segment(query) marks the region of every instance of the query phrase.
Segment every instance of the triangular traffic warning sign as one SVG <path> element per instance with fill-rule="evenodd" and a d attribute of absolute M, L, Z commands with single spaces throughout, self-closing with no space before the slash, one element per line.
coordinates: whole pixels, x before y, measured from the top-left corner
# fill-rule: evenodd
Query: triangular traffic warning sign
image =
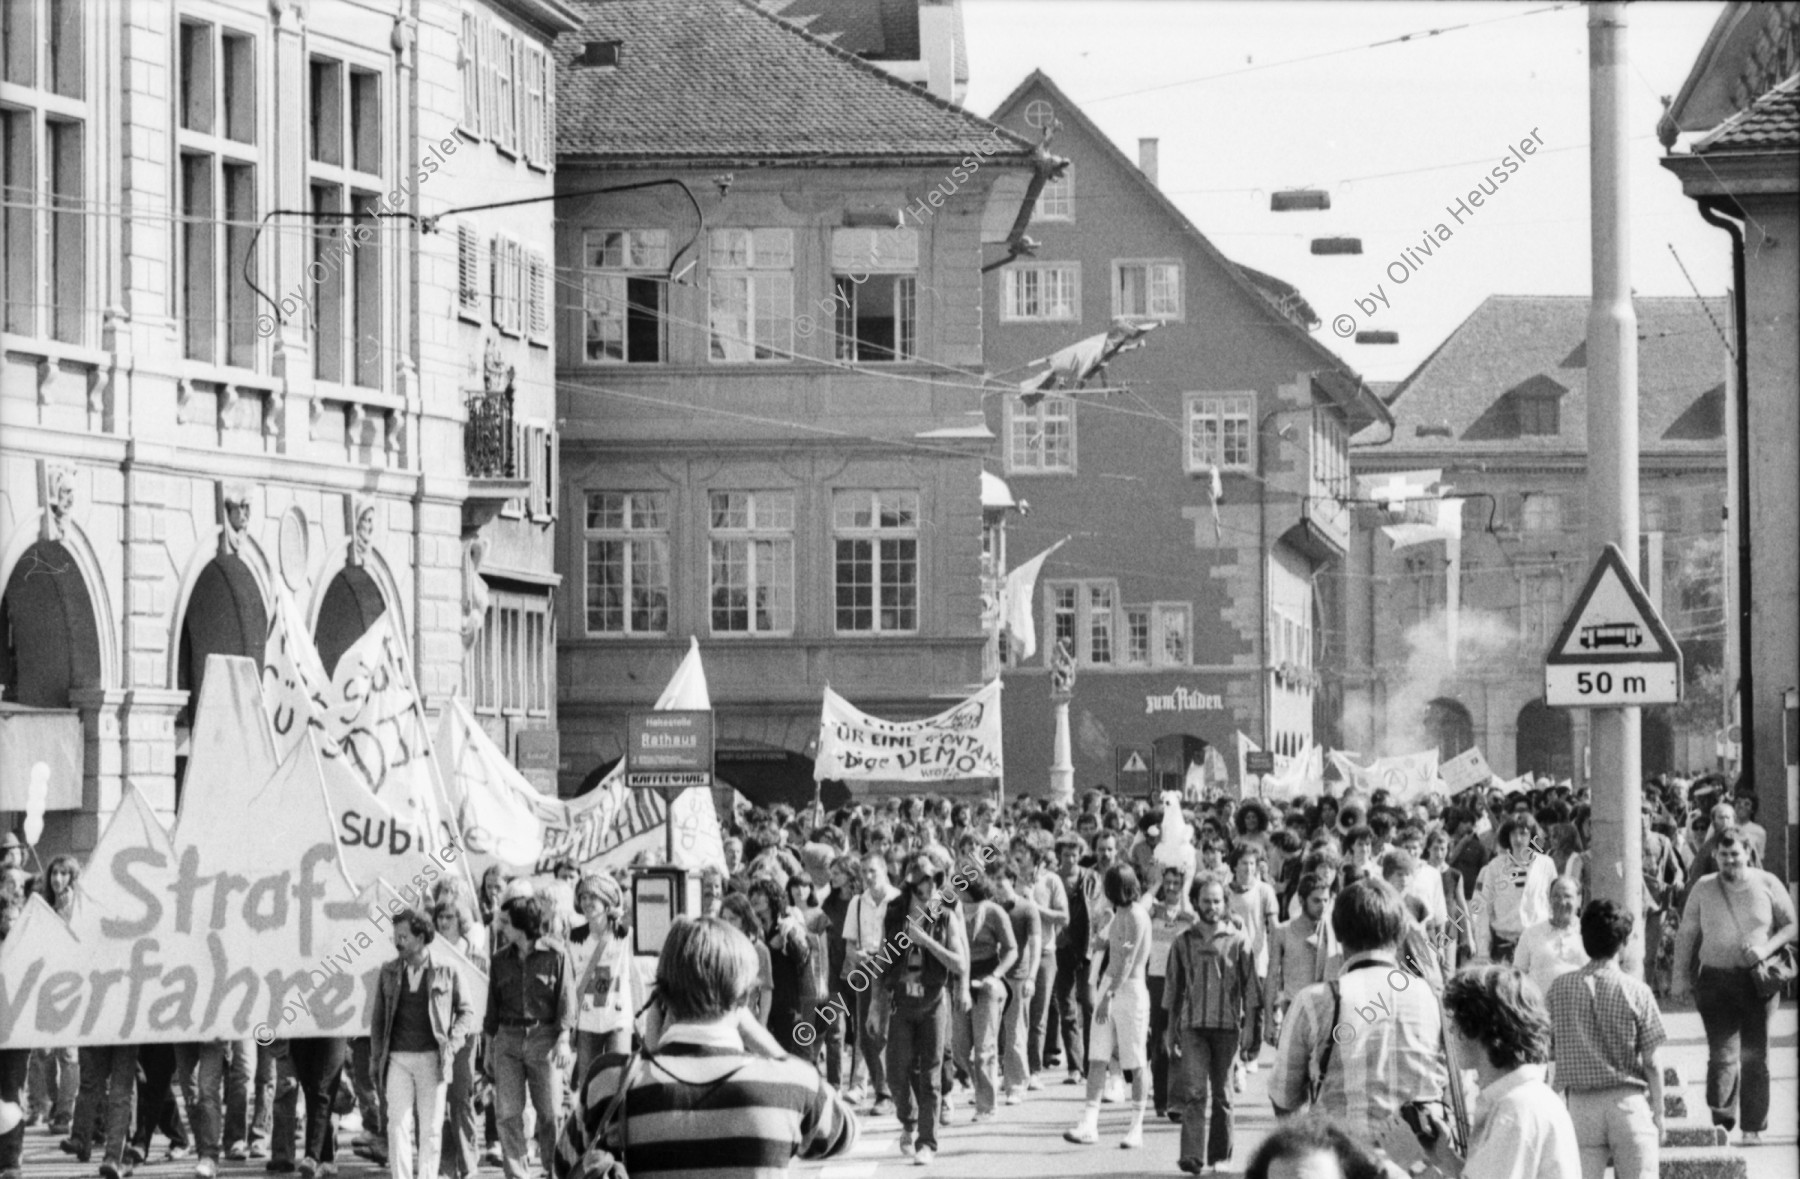
<path fill-rule="evenodd" d="M 1125 762 L 1119 768 L 1120 773 L 1149 773 L 1149 767 L 1144 760 L 1139 751 L 1133 750 Z"/>
<path fill-rule="evenodd" d="M 1607 544 L 1546 657 L 1546 664 L 1680 663 L 1681 655 L 1675 640 L 1626 565 L 1621 551 L 1616 544 Z"/>

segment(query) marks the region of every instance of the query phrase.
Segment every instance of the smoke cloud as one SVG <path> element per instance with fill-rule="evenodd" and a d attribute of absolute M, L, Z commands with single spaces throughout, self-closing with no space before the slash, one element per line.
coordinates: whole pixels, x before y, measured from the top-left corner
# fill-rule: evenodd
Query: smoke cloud
<path fill-rule="evenodd" d="M 1452 660 L 1446 615 L 1441 609 L 1405 631 L 1403 661 L 1378 660 L 1385 691 L 1373 706 L 1360 701 L 1346 708 L 1343 732 L 1353 741 L 1358 734 L 1370 734 L 1373 747 L 1357 750 L 1364 764 L 1375 758 L 1415 753 L 1438 745 L 1438 736 L 1430 725 L 1431 703 L 1442 698 L 1470 707 L 1465 693 L 1459 690 L 1461 681 L 1496 661 L 1512 661 L 1520 642 L 1520 633 L 1499 614 L 1466 608 L 1458 611 L 1456 659 Z"/>

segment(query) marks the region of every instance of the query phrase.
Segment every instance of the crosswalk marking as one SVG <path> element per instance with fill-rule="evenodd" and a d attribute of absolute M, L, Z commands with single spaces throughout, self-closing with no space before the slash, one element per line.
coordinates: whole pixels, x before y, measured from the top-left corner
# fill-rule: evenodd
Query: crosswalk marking
<path fill-rule="evenodd" d="M 878 1164 L 874 1159 L 862 1162 L 827 1164 L 818 1171 L 819 1179 L 870 1179 L 875 1174 Z"/>

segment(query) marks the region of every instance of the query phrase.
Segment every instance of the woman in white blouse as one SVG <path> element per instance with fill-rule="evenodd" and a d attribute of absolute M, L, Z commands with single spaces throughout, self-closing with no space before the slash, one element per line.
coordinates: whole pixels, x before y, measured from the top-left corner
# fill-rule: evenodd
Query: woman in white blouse
<path fill-rule="evenodd" d="M 576 906 L 588 922 L 573 941 L 578 967 L 576 1044 L 578 1077 L 585 1077 L 591 1062 L 604 1055 L 630 1052 L 633 1015 L 630 960 L 622 923 L 623 891 L 619 883 L 607 875 L 593 874 L 582 877 L 576 891 Z"/>
<path fill-rule="evenodd" d="M 1455 1059 L 1474 1068 L 1480 1095 L 1466 1159 L 1452 1148 L 1445 1127 L 1427 1114 L 1427 1129 L 1436 1133 L 1429 1146 L 1400 1118 L 1390 1125 L 1380 1142 L 1390 1157 L 1410 1173 L 1419 1161 L 1450 1179 L 1582 1179 L 1576 1133 L 1565 1102 L 1544 1080 L 1552 1042 L 1551 1022 L 1540 992 L 1522 973 L 1509 967 L 1491 966 L 1466 970 L 1450 978 L 1444 990 L 1445 1028 Z"/>

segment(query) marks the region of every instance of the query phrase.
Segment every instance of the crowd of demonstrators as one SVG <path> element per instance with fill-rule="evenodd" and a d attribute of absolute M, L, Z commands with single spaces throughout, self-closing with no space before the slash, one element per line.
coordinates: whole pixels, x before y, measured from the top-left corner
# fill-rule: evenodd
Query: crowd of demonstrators
<path fill-rule="evenodd" d="M 1400 802 L 1382 790 L 1282 801 L 1187 798 L 1171 811 L 1095 789 L 1062 806 L 1031 795 L 1001 807 L 925 796 L 862 802 L 827 814 L 744 807 L 734 816 L 723 869 L 701 875 L 701 913 L 744 936 L 732 944 L 734 1052 L 815 1068 L 835 1101 L 900 1123 L 902 1152 L 928 1165 L 940 1149 L 938 1129 L 958 1111 L 986 1123 L 1061 1076 L 1087 1097 L 1070 1141 L 1098 1142 L 1102 1106 L 1128 1103 L 1122 1147 L 1140 1144 L 1147 1110 L 1181 1124 L 1181 1169 L 1199 1173 L 1232 1157 L 1234 1098 L 1265 1046 L 1273 1046 L 1270 1096 L 1284 1118 L 1306 1110 L 1368 1147 L 1401 1112 L 1422 1125 L 1452 1120 L 1451 1057 L 1539 1105 L 1520 1068 L 1538 1065 L 1536 1041 L 1493 1057 L 1463 1038 L 1487 1012 L 1558 1014 L 1554 1043 L 1585 1058 L 1550 1075 L 1569 1098 L 1582 1151 L 1606 1149 L 1618 1169 L 1644 1171 L 1643 1108 L 1658 1105 L 1651 1060 L 1660 1030 L 1614 964 L 1621 936 L 1604 909 L 1582 909 L 1594 876 L 1584 793 L 1543 780 L 1525 792 L 1485 788 Z M 221 1159 L 264 1158 L 271 1172 L 334 1173 L 338 1114 L 360 1110 L 357 1152 L 411 1178 L 468 1179 L 483 1162 L 525 1179 L 552 1163 L 567 1094 L 644 1039 L 646 988 L 626 924 L 627 868 L 587 875 L 561 862 L 547 879 L 488 870 L 477 888 L 447 877 L 396 930 L 392 988 L 366 1037 L 97 1047 L 29 1053 L 17 1070 L 0 1055 L 0 1098 L 12 1083 L 26 1111 L 67 1130 L 63 1149 L 121 1179 L 159 1132 L 208 1179 Z M 1794 909 L 1776 879 L 1754 867 L 1754 804 L 1711 779 L 1647 783 L 1644 794 L 1644 952 L 1650 993 L 1695 993 L 1712 1051 L 1706 1090 L 1715 1121 L 1756 1139 L 1768 1119 L 1767 1002 L 1758 995 L 1754 968 L 1795 938 Z M 419 961 L 434 937 L 489 971 L 486 1025 L 466 1030 L 435 980 L 418 1025 Z M 66 913 L 81 865 L 58 858 L 40 878 L 23 872 L 23 849 L 6 848 L 0 889 L 17 909 L 28 889 Z M 1438 1151 L 1436 1164 L 1481 1172 L 1492 1160 L 1479 1126 L 1464 1161 Z M 1470 1000 L 1471 964 L 1508 967 L 1480 984 L 1499 998 Z"/>

